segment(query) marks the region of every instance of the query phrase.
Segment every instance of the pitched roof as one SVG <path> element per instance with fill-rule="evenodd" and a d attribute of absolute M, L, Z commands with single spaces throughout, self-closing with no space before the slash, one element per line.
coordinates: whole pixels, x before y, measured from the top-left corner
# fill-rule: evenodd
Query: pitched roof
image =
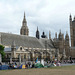
<path fill-rule="evenodd" d="M 45 48 L 45 41 L 47 41 L 47 42 L 48 46 L 47 44 L 48 48 L 53 48 L 53 46 L 50 40 L 46 38 L 47 39 L 37 39 L 37 38 L 24 35 L 19 35 L 8 33 L 4 33 L 0 32 L 1 36 L 1 44 L 5 45 L 6 46 L 11 46 L 13 41 L 15 41 L 16 46 L 30 47 L 33 48 Z"/>

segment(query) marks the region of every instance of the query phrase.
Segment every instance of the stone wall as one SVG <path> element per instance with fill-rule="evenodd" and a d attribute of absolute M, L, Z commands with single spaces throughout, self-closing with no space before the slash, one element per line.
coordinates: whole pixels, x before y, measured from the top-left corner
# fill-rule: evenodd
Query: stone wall
<path fill-rule="evenodd" d="M 70 50 L 70 54 L 72 58 L 75 58 L 75 48 L 71 48 Z"/>

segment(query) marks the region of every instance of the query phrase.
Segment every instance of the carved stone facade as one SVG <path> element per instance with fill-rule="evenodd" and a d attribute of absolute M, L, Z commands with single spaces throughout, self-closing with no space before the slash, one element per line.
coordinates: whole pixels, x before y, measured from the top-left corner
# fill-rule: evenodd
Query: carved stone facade
<path fill-rule="evenodd" d="M 70 55 L 70 49 L 69 40 L 69 36 L 67 32 L 66 31 L 65 40 L 65 52 L 67 57 L 71 56 Z"/>
<path fill-rule="evenodd" d="M 61 33 L 61 29 L 58 35 L 58 39 L 57 37 L 57 33 L 55 33 L 55 38 L 53 40 L 55 48 L 59 49 L 60 58 L 63 57 L 63 53 L 66 55 L 64 56 L 68 56 L 65 58 L 68 58 L 69 55 L 70 57 L 69 53 L 70 49 L 69 42 L 69 37 L 67 32 L 64 39 L 64 35 Z M 64 52 L 65 49 L 65 53 Z"/>
<path fill-rule="evenodd" d="M 72 17 L 71 14 L 69 18 L 70 24 L 70 33 L 71 43 L 70 54 L 71 58 L 75 59 L 75 16 L 73 20 L 72 21 Z"/>
<path fill-rule="evenodd" d="M 8 51 L 4 52 L 6 53 L 6 58 L 10 58 L 12 55 L 12 58 L 18 58 L 20 54 L 21 56 L 21 61 L 27 61 L 25 60 L 29 61 L 33 61 L 37 59 L 38 57 L 39 60 L 44 59 L 46 62 L 46 58 L 49 62 L 49 60 L 54 60 L 55 58 L 55 49 L 51 49 L 50 51 L 50 49 L 40 48 L 27 48 L 20 46 L 21 47 L 16 48 L 18 47 L 14 48 L 16 47 L 11 48 L 12 51 Z"/>
<path fill-rule="evenodd" d="M 71 47 L 75 47 L 75 16 L 72 22 L 72 16 L 70 14 L 70 20 L 69 18 L 70 22 L 70 31 L 71 43 Z"/>

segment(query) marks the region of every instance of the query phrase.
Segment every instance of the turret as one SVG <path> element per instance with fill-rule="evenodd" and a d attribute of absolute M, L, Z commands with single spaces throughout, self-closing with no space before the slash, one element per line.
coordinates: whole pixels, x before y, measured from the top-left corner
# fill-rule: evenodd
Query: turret
<path fill-rule="evenodd" d="M 22 24 L 24 27 L 27 23 L 25 16 L 25 12 L 24 11 L 24 16 Z"/>
<path fill-rule="evenodd" d="M 70 51 L 69 48 L 70 48 L 69 45 L 69 36 L 67 32 L 66 31 L 65 40 L 65 48 L 66 56 L 69 56 Z"/>
<path fill-rule="evenodd" d="M 38 27 L 37 26 L 36 37 L 37 38 L 39 39 L 40 38 L 39 33 Z"/>
<path fill-rule="evenodd" d="M 58 38 L 59 42 L 58 46 L 59 44 L 59 53 L 62 54 L 63 53 L 64 45 L 64 34 L 61 33 L 61 30 L 60 30 Z"/>
<path fill-rule="evenodd" d="M 41 36 L 43 38 L 47 38 L 47 35 L 46 37 L 44 30 Z"/>
<path fill-rule="evenodd" d="M 55 34 L 55 38 L 57 39 L 57 31 Z"/>
<path fill-rule="evenodd" d="M 62 40 L 62 37 L 61 30 L 60 30 L 58 38 L 60 39 L 58 40 Z"/>
<path fill-rule="evenodd" d="M 20 34 L 23 35 L 29 35 L 29 28 L 28 30 L 27 22 L 25 17 L 25 13 L 24 11 L 24 16 L 21 29 L 20 30 Z"/>
<path fill-rule="evenodd" d="M 51 41 L 51 32 L 49 30 L 49 38 Z"/>
<path fill-rule="evenodd" d="M 74 20 L 72 21 L 75 21 L 75 17 L 74 15 Z"/>
<path fill-rule="evenodd" d="M 73 35 L 72 24 L 72 18 L 71 13 L 69 18 L 70 26 L 70 34 L 71 42 L 71 46 L 73 46 Z"/>
<path fill-rule="evenodd" d="M 70 18 L 69 16 L 70 21 L 72 21 L 72 17 L 70 13 Z"/>
<path fill-rule="evenodd" d="M 67 32 L 66 31 L 65 40 L 65 45 L 68 49 L 69 47 L 69 36 Z"/>
<path fill-rule="evenodd" d="M 11 57 L 14 58 L 16 57 L 16 51 L 15 53 L 16 49 L 16 46 L 15 41 L 13 41 L 11 47 L 11 52 L 12 50 Z"/>
<path fill-rule="evenodd" d="M 66 32 L 65 41 L 69 41 L 69 37 L 68 32 Z"/>

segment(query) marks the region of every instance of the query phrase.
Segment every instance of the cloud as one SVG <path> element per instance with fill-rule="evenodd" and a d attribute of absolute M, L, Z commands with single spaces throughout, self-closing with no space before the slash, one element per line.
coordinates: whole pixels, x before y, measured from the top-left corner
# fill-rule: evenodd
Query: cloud
<path fill-rule="evenodd" d="M 74 5 L 75 1 L 73 0 L 51 0 L 53 1 L 49 0 L 0 0 L 0 31 L 5 32 L 10 32 L 14 33 L 19 34 L 21 26 L 22 26 L 22 23 L 24 11 L 25 11 L 26 15 L 27 24 L 29 28 L 29 35 L 31 36 L 35 36 L 35 33 L 38 25 L 38 27 L 41 35 L 43 31 L 45 31 L 48 37 L 49 31 L 50 30 L 52 34 L 52 38 L 53 37 L 55 36 L 55 32 L 59 33 L 60 28 L 62 32 L 63 33 L 65 34 L 67 30 L 70 35 L 69 31 L 70 33 L 69 26 L 69 16 L 71 12 L 74 17 L 75 12 L 74 7 L 75 7 L 75 3 Z"/>

